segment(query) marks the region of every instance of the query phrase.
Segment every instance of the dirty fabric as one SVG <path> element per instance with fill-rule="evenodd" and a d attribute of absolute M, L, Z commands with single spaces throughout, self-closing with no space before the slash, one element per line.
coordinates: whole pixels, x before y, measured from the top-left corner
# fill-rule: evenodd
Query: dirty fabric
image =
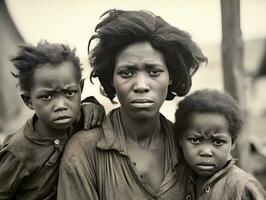
<path fill-rule="evenodd" d="M 190 177 L 188 182 L 186 194 L 186 199 L 195 200 L 219 200 L 223 199 L 246 200 L 266 200 L 266 194 L 261 184 L 251 175 L 241 169 L 234 164 L 234 160 L 230 160 L 225 167 L 215 174 L 204 184 L 203 189 L 200 196 L 196 199 L 195 192 L 194 178 Z"/>
<path fill-rule="evenodd" d="M 143 179 L 134 166 L 127 154 L 125 143 L 125 137 L 120 118 L 120 110 L 119 108 L 112 111 L 103 122 L 102 127 L 88 131 L 83 131 L 79 132 L 73 136 L 67 145 L 61 162 L 58 189 L 58 200 L 70 200 L 77 199 L 82 200 L 93 199 L 110 200 L 125 199 L 129 200 L 134 199 L 139 200 L 168 199 L 184 199 L 184 190 L 188 175 L 187 170 L 184 165 L 184 161 L 179 159 L 179 152 L 174 141 L 172 128 L 172 124 L 163 116 L 161 115 L 160 119 L 166 139 L 166 148 L 165 165 L 167 169 L 162 183 L 158 191 L 154 191 Z"/>

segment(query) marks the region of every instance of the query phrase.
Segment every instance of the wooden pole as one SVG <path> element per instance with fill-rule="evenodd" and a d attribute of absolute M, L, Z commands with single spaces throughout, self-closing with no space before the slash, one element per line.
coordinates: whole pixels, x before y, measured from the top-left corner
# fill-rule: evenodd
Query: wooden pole
<path fill-rule="evenodd" d="M 224 89 L 231 95 L 236 99 L 242 111 L 246 116 L 245 105 L 244 77 L 243 62 L 243 43 L 241 31 L 240 16 L 240 0 L 221 0 L 222 36 L 222 61 L 223 73 Z M 238 165 L 247 170 L 247 163 L 248 159 L 249 149 L 247 145 L 247 134 L 244 130 L 233 153 L 234 157 L 239 157 Z"/>

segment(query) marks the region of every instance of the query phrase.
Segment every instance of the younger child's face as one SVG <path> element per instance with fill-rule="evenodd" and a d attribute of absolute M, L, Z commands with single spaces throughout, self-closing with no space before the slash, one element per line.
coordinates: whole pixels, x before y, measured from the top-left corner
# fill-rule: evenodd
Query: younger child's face
<path fill-rule="evenodd" d="M 223 168 L 230 157 L 230 151 L 233 149 L 232 138 L 228 130 L 228 123 L 226 119 L 223 115 L 214 113 L 192 113 L 189 118 L 190 122 L 186 131 L 184 132 L 180 142 L 182 147 L 185 159 L 189 165 L 198 175 L 203 176 L 210 176 L 218 171 Z"/>
<path fill-rule="evenodd" d="M 80 87 L 80 80 L 77 78 L 75 66 L 70 62 L 67 61 L 52 67 L 49 63 L 35 70 L 33 81 L 33 85 L 31 89 L 30 96 L 30 105 L 31 109 L 34 109 L 38 117 L 45 127 L 52 128 L 52 129 L 61 130 L 69 128 L 75 120 L 79 113 L 80 109 L 81 92 Z"/>

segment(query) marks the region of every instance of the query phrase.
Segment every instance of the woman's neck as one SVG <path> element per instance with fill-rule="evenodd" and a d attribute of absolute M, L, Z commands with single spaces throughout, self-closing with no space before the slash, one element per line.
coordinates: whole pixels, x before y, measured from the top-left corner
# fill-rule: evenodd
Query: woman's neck
<path fill-rule="evenodd" d="M 154 118 L 144 119 L 135 119 L 121 112 L 122 123 L 124 128 L 126 141 L 131 143 L 132 142 L 137 143 L 144 148 L 148 148 L 150 144 L 151 143 L 161 137 L 161 128 L 159 114 L 153 117 Z"/>

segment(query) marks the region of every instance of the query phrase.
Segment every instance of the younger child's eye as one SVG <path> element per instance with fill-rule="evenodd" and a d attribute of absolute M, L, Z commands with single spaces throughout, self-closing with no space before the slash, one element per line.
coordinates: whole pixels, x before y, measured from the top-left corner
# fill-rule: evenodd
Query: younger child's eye
<path fill-rule="evenodd" d="M 52 96 L 50 95 L 44 95 L 40 97 L 43 101 L 48 101 L 52 99 Z"/>
<path fill-rule="evenodd" d="M 201 141 L 197 138 L 190 138 L 189 141 L 193 144 L 199 144 L 200 142 Z"/>
<path fill-rule="evenodd" d="M 223 145 L 224 143 L 225 142 L 219 139 L 216 139 L 213 141 L 214 145 L 219 146 Z"/>
<path fill-rule="evenodd" d="M 76 93 L 76 91 L 68 91 L 67 93 L 66 91 L 66 96 L 69 97 L 71 97 L 75 95 Z"/>

